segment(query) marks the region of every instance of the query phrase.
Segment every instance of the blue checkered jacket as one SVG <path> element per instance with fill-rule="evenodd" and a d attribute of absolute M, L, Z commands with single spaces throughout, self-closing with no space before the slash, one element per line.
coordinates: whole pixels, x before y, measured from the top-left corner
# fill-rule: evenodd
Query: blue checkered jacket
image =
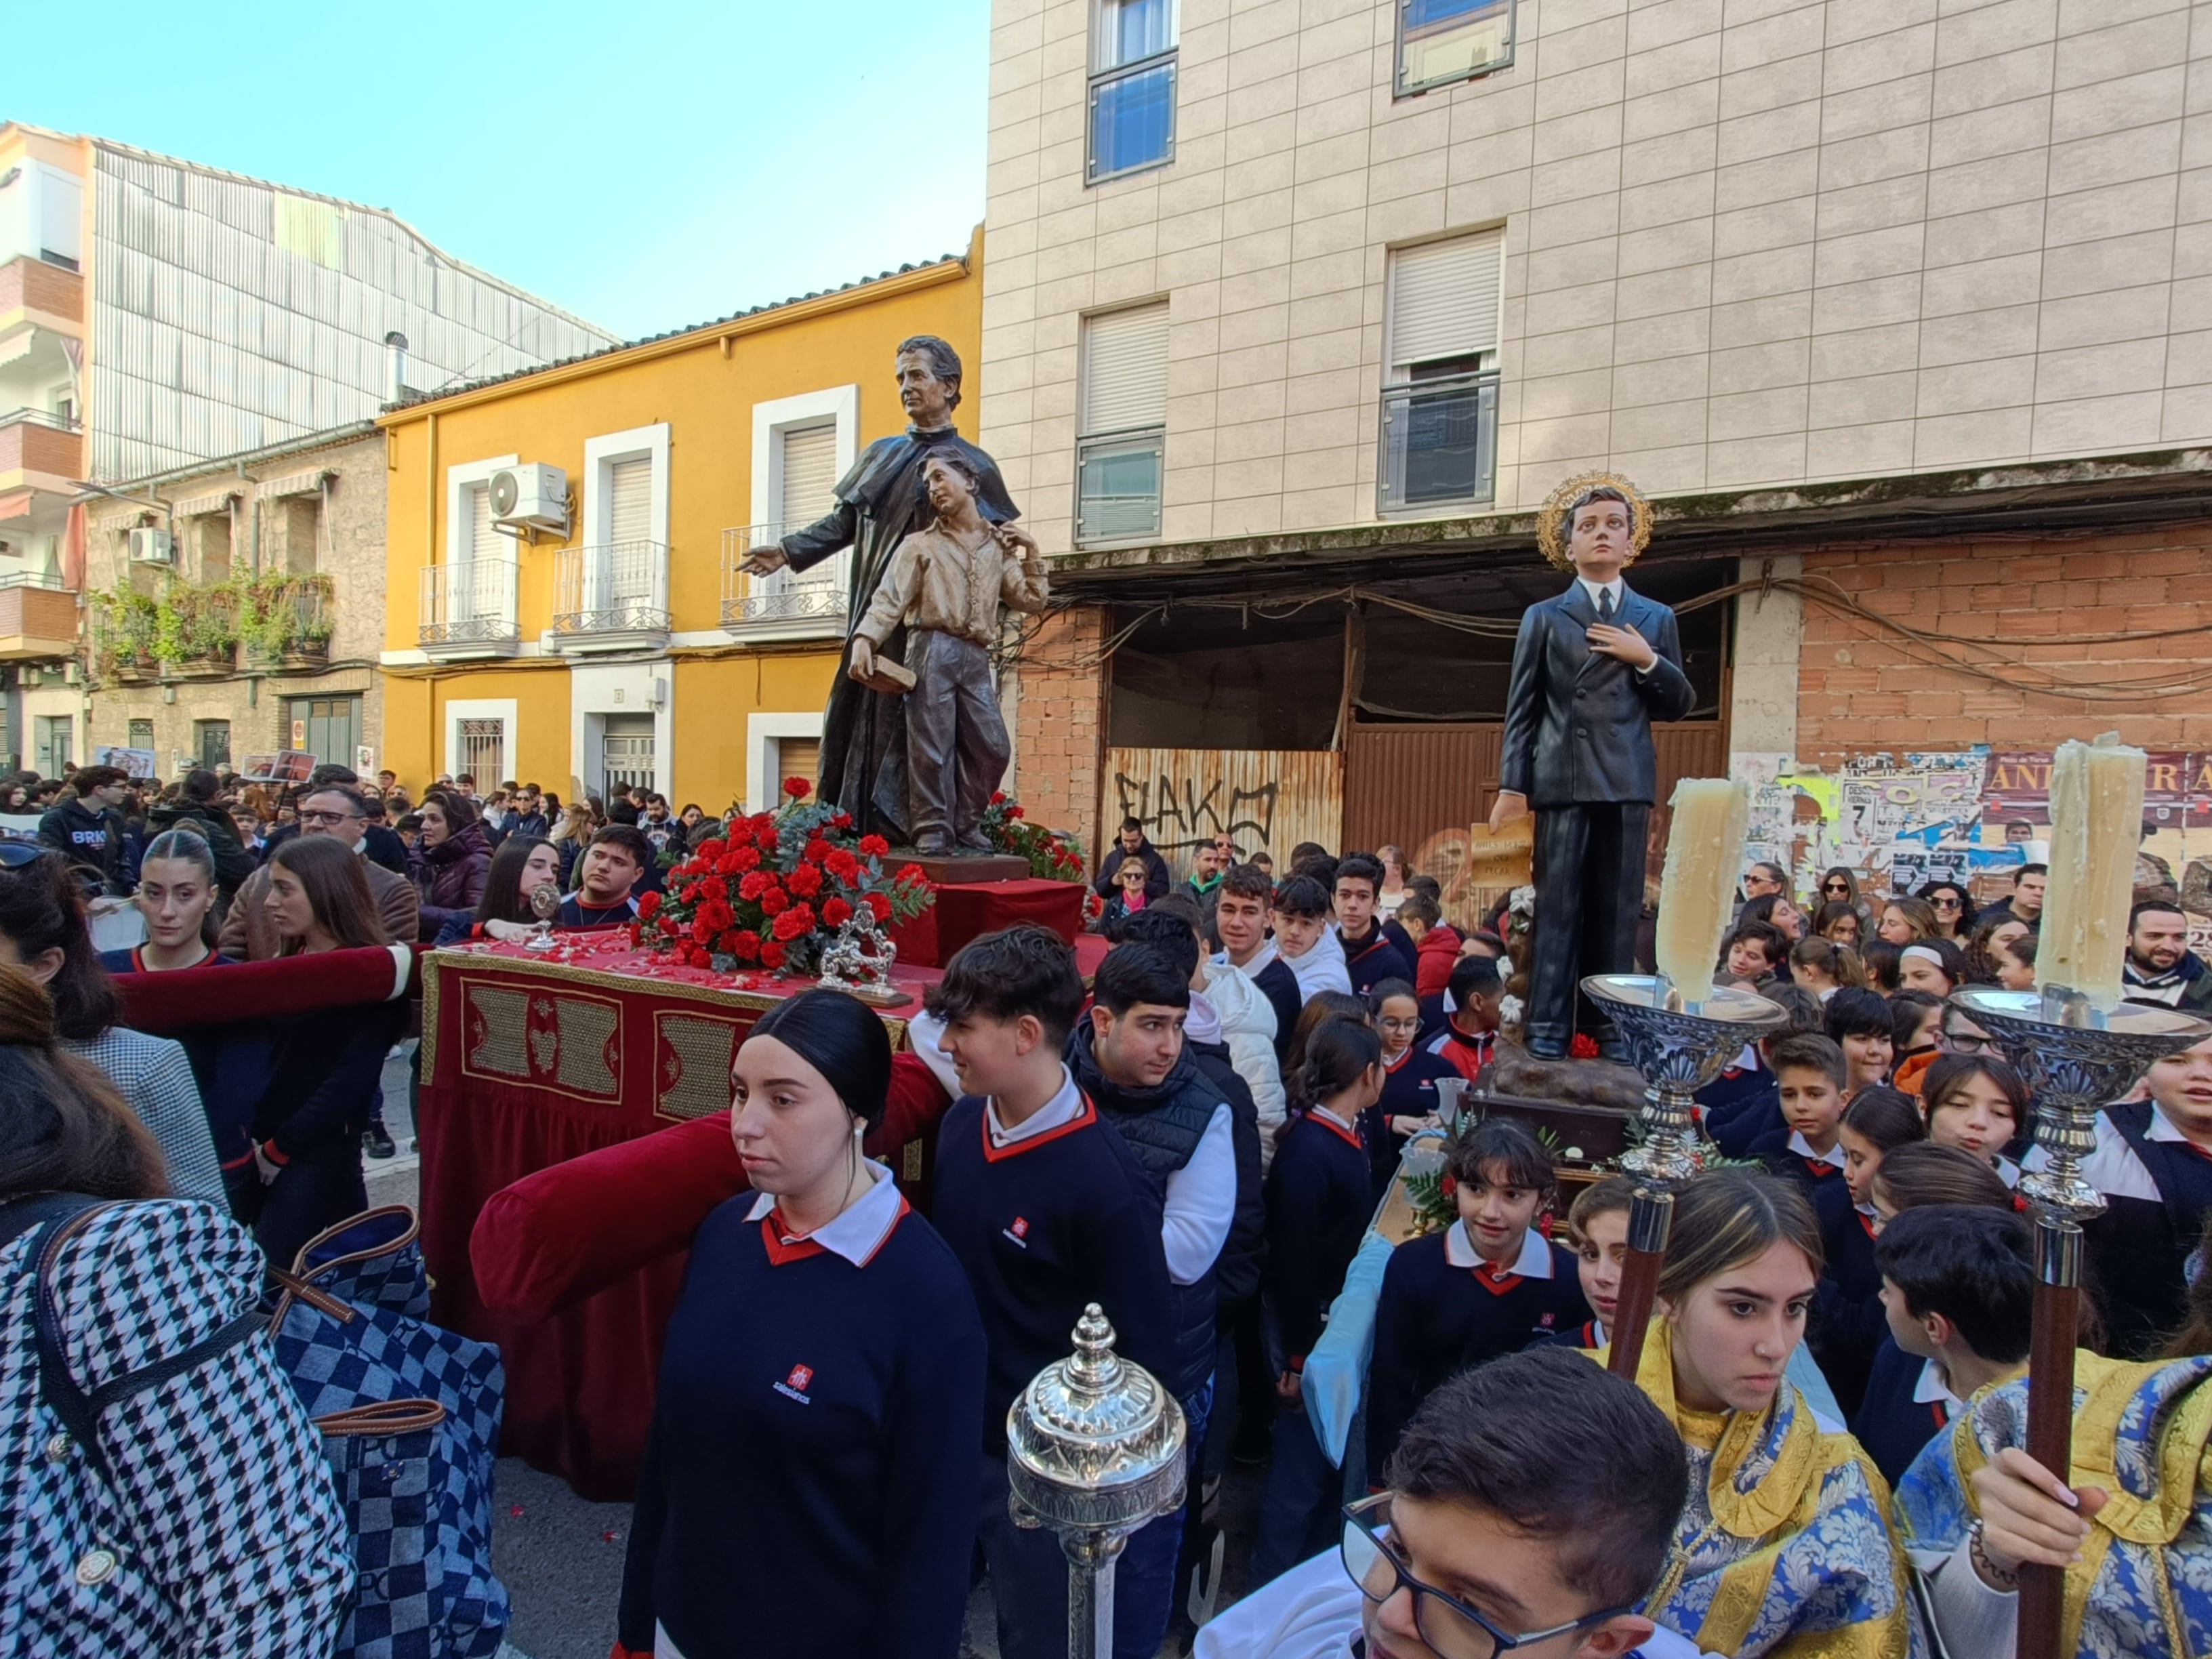
<path fill-rule="evenodd" d="M 100 1474 L 40 1398 L 34 1308 L 34 1230 L 0 1251 L 0 1656 L 57 1656 L 60 1659 L 180 1659 L 252 1655 L 319 1659 L 333 1651 L 353 1577 L 344 1520 L 317 1434 L 266 1337 L 258 1334 L 198 1365 L 109 1405 L 99 1422 L 109 1478 Z M 62 1249 L 52 1276 L 70 1371 L 86 1395 L 209 1338 L 258 1301 L 264 1263 L 252 1238 L 215 1205 L 194 1200 L 120 1205 L 100 1215 Z"/>

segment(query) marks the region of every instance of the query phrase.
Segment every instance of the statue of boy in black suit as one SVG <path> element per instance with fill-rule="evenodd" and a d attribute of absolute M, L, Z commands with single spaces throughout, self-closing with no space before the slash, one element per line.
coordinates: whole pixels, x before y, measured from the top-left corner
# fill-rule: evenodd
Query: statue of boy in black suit
<path fill-rule="evenodd" d="M 1533 809 L 1536 811 L 1534 929 L 1523 1036 L 1529 1053 L 1541 1058 L 1566 1058 L 1577 1025 L 1577 986 L 1586 975 L 1631 970 L 1644 884 L 1648 824 L 1658 781 L 1651 721 L 1681 720 L 1693 705 L 1672 610 L 1627 590 L 1620 573 L 1649 543 L 1650 509 L 1632 483 L 1607 473 L 1571 478 L 1548 499 L 1539 522 L 1546 556 L 1577 575 L 1569 590 L 1525 611 L 1515 648 L 1503 738 L 1500 792 L 1489 820 L 1493 831 Z M 1579 1024 L 1612 1052 L 1611 1030 L 1587 1003 Z"/>

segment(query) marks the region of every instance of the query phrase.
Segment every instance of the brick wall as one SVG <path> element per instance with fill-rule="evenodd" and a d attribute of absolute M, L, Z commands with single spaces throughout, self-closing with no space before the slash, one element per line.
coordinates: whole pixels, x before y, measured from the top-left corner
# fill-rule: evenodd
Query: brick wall
<path fill-rule="evenodd" d="M 2119 702 L 2027 688 L 2073 678 L 2118 682 L 2168 674 L 2212 656 L 2212 640 L 2201 631 L 2119 641 L 2086 637 L 2179 628 L 2212 629 L 2212 523 L 2198 522 L 2160 530 L 2064 539 L 1906 544 L 1820 550 L 1805 557 L 1805 577 L 1831 580 L 1863 605 L 1922 629 L 1988 639 L 1996 650 L 1972 653 L 2012 684 L 1999 684 L 1930 663 L 1933 653 L 1903 641 L 1873 623 L 1810 600 L 1804 605 L 1796 750 L 1800 762 L 1833 768 L 1849 753 L 1956 749 L 1983 743 L 1998 750 L 2048 750 L 2061 741 L 2116 730 L 2124 741 L 2149 749 L 2212 750 L 2212 687 Z"/>
<path fill-rule="evenodd" d="M 1097 657 L 1105 633 L 1105 611 L 1093 607 L 1060 612 L 1048 618 L 1024 650 L 1017 689 L 1014 781 L 1030 818 L 1048 827 L 1074 831 L 1087 844 L 1096 844 L 1104 670 Z"/>

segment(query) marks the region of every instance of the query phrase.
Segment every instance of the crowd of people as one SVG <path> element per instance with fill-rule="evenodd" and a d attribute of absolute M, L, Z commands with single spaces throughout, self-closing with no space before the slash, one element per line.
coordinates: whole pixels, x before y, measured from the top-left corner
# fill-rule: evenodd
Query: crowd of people
<path fill-rule="evenodd" d="M 1151 1659 L 1171 1637 L 1203 1656 L 1482 1659 L 1508 1646 L 1547 1654 L 1776 1656 L 2005 1652 L 2021 1567 L 2070 1560 L 2106 1498 L 1971 1432 L 1973 1405 L 2022 1388 L 2035 1268 L 2014 1183 L 2029 1166 L 2027 1092 L 1990 1035 L 1945 999 L 1965 983 L 2031 983 L 2045 872 L 2030 865 L 1988 906 L 1957 883 L 1885 896 L 1841 868 L 1801 896 L 1785 871 L 1754 865 L 1717 966 L 1789 1016 L 1700 1096 L 1716 1164 L 1684 1188 L 1636 1381 L 1607 1373 L 1633 1199 L 1626 1179 L 1572 1166 L 1505 1106 L 1447 1127 L 1443 1083 L 1488 1081 L 1514 1042 L 1525 933 L 1507 910 L 1447 920 L 1441 889 L 1401 854 L 1291 849 L 1281 872 L 1222 837 L 1179 883 L 1132 822 L 1097 872 L 1112 944 L 1087 984 L 1066 939 L 1033 923 L 981 937 L 953 957 L 896 1054 L 879 1016 L 836 991 L 804 991 L 763 1014 L 737 1053 L 729 1130 L 746 1187 L 704 1220 L 666 1337 L 621 1596 L 618 1653 L 697 1659 L 781 1650 L 953 1659 L 974 1583 L 988 1577 L 1006 1659 L 1064 1652 L 1068 1585 L 1059 1544 L 1010 1506 L 1008 1410 L 1096 1304 L 1189 1425 L 1188 1500 L 1131 1536 L 1117 1564 L 1114 1652 Z M 304 1420 L 246 1347 L 189 1362 L 261 1255 L 278 1264 L 364 1202 L 362 1158 L 404 1003 L 312 1016 L 258 1053 L 161 1041 L 120 1026 L 116 975 L 627 921 L 667 849 L 719 827 L 653 797 L 562 805 L 536 788 L 441 779 L 420 796 L 327 768 L 264 821 L 238 782 L 197 772 L 149 800 L 94 767 L 59 792 L 35 842 L 0 841 L 0 1240 L 15 1312 L 0 1374 L 30 1389 L 0 1438 L 0 1468 L 90 1540 L 60 1571 L 88 1591 L 131 1563 L 89 1651 L 319 1652 L 349 1573 Z M 2109 1206 L 2089 1231 L 2090 1347 L 2130 1386 L 2182 1390 L 2211 1363 L 2212 1275 L 2199 1273 L 2212 1172 L 2212 1042 L 2154 1066 L 2136 1096 L 2106 1109 L 2086 1173 Z M 64 1477 L 36 1404 L 34 1284 L 12 1215 L 51 1191 L 198 1202 L 139 1206 L 62 1253 L 66 1361 L 96 1379 L 110 1340 L 181 1355 L 203 1449 L 144 1395 L 114 1431 L 122 1468 L 168 1470 L 160 1500 L 112 1503 Z M 2190 1010 L 2208 1000 L 2174 896 L 2145 890 L 2130 921 L 2127 994 Z M 1443 1225 L 1390 1249 L 1378 1274 L 1355 1273 L 1409 1141 L 1447 1128 Z M 901 1090 L 933 1093 L 941 1112 L 926 1218 L 863 1146 Z M 1220 1589 L 1218 1492 L 1231 1462 L 1264 1473 L 1246 1597 L 1199 1629 L 1188 1609 Z M 1372 1320 L 1340 1447 L 1306 1380 L 1334 1325 Z M 2071 1589 L 2084 1651 L 2124 1650 L 2142 1611 L 2100 1583 Z M 89 902 L 127 890 L 146 940 L 103 957 L 90 944 Z M 14 1558 L 0 1567 L 39 1631 L 83 1615 Z M 287 1572 L 240 1589 L 241 1552 L 282 1547 Z M 125 1334 L 115 1305 L 144 1296 L 160 1304 Z M 2122 1412 L 2080 1435 L 2155 1432 Z"/>

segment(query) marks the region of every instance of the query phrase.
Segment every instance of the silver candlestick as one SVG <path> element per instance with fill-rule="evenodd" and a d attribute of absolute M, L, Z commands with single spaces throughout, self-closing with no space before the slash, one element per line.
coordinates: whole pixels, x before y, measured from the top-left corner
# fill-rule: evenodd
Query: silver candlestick
<path fill-rule="evenodd" d="M 1948 1000 L 1990 1033 L 2026 1083 L 2034 1103 L 2034 1139 L 2046 1162 L 2023 1176 L 2019 1185 L 2034 1215 L 2038 1278 L 2033 1310 L 2027 1452 L 2062 1480 L 2069 1475 L 2074 1361 L 2082 1273 L 2083 1224 L 2102 1212 L 2106 1202 L 2081 1176 L 2081 1162 L 2095 1147 L 2098 1110 L 2128 1093 L 2153 1063 L 2212 1036 L 2212 1024 L 2161 1007 L 2125 1004 L 2109 1012 L 2096 1012 L 2084 998 L 2059 988 L 2022 993 L 1974 986 L 1954 993 Z M 2055 1659 L 2062 1646 L 2063 1573 L 2030 1565 L 2021 1568 L 2015 1650 L 2021 1659 Z"/>
<path fill-rule="evenodd" d="M 1174 1512 L 1185 1501 L 1187 1425 L 1180 1406 L 1148 1371 L 1114 1353 L 1115 1333 L 1094 1303 L 1074 1329 L 1074 1355 L 1041 1371 L 1009 1407 L 1007 1423 L 1010 1511 L 1018 1525 L 1054 1530 L 1069 1563 L 1068 1650 L 1072 1659 L 1104 1659 L 1113 1652 L 1115 1567 L 1128 1537 L 1152 1520 Z"/>
<path fill-rule="evenodd" d="M 1622 1156 L 1623 1169 L 1636 1182 L 1626 1263 L 1611 1340 L 1608 1369 L 1634 1379 L 1669 1237 L 1674 1192 L 1704 1168 L 1705 1142 L 1695 1115 L 1694 1091 L 1711 1083 L 1744 1047 L 1787 1023 L 1788 1015 L 1774 1002 L 1735 987 L 1717 987 L 1704 1002 L 1686 1005 L 1664 975 L 1610 974 L 1586 977 L 1581 990 L 1598 1004 L 1620 1035 L 1633 1066 L 1648 1085 L 1639 1116 L 1641 1143 Z"/>

